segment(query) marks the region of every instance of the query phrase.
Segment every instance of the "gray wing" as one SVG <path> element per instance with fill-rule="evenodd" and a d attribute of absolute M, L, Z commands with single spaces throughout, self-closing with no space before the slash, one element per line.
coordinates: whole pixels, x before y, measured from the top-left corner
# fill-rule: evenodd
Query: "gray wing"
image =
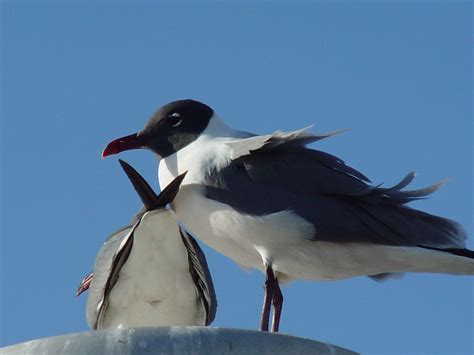
<path fill-rule="evenodd" d="M 183 243 L 187 250 L 188 256 L 189 270 L 206 311 L 206 325 L 210 325 L 215 318 L 217 307 L 217 300 L 211 275 L 209 271 L 205 255 L 196 241 L 185 229 L 180 226 L 179 229 L 183 242 Z"/>
<path fill-rule="evenodd" d="M 96 258 L 93 271 L 93 277 L 90 283 L 89 292 L 86 309 L 86 319 L 89 326 L 93 329 L 97 329 L 102 320 L 108 305 L 108 297 L 117 280 L 121 268 L 129 256 L 133 242 L 133 232 L 138 224 L 123 227 L 114 233 L 105 241 Z"/>
<path fill-rule="evenodd" d="M 241 212 L 254 215 L 263 215 L 289 209 L 311 222 L 316 228 L 312 239 L 337 242 L 360 242 L 393 245 L 413 246 L 417 245 L 444 248 L 459 248 L 465 245 L 466 233 L 459 224 L 451 220 L 431 215 L 405 206 L 408 202 L 421 198 L 435 191 L 442 183 L 418 190 L 402 190 L 414 179 L 414 173 L 410 173 L 398 184 L 390 188 L 369 185 L 369 180 L 360 172 L 346 165 L 341 159 L 321 151 L 305 148 L 306 144 L 334 135 L 330 134 L 313 136 L 303 131 L 285 133 L 278 133 L 268 136 L 259 136 L 233 141 L 228 143 L 235 152 L 232 161 L 225 167 L 208 172 L 205 181 L 207 197 L 230 205 Z"/>

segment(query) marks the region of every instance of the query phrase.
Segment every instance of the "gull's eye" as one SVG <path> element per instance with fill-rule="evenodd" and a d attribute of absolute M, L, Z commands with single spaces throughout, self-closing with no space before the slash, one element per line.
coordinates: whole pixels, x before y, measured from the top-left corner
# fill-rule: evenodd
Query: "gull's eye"
<path fill-rule="evenodd" d="M 170 127 L 177 127 L 182 123 L 182 119 L 180 114 L 176 112 L 171 114 L 167 117 L 166 122 Z"/>

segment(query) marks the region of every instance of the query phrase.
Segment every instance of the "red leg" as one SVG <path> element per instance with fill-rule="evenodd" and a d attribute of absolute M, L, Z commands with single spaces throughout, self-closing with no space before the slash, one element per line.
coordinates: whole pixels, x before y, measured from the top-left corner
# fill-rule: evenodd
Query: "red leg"
<path fill-rule="evenodd" d="M 283 295 L 279 286 L 278 280 L 279 279 L 275 278 L 275 288 L 273 297 L 272 301 L 273 307 L 272 330 L 272 332 L 278 332 L 279 330 L 280 319 L 282 310 L 283 300 Z"/>
<path fill-rule="evenodd" d="M 268 331 L 269 319 L 270 313 L 270 309 L 274 294 L 275 286 L 275 278 L 271 266 L 267 265 L 266 268 L 266 277 L 264 285 L 264 301 L 261 315 L 260 324 L 260 331 Z"/>

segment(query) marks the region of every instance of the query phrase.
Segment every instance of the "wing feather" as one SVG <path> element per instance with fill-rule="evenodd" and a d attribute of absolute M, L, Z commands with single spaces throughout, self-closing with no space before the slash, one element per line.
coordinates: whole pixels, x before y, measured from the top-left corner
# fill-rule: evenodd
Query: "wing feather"
<path fill-rule="evenodd" d="M 202 250 L 196 241 L 184 228 L 180 226 L 179 230 L 185 247 L 188 254 L 189 270 L 201 299 L 202 299 L 206 313 L 206 325 L 210 325 L 215 318 L 217 307 L 217 300 L 211 274 L 210 274 L 205 256 Z"/>
<path fill-rule="evenodd" d="M 127 226 L 120 229 L 114 233 L 105 241 L 96 258 L 93 270 L 93 276 L 89 286 L 89 292 L 86 309 L 86 319 L 89 326 L 93 329 L 97 329 L 102 320 L 108 305 L 108 295 L 116 282 L 121 268 L 129 256 L 133 240 L 133 232 L 138 222 L 133 226 Z"/>

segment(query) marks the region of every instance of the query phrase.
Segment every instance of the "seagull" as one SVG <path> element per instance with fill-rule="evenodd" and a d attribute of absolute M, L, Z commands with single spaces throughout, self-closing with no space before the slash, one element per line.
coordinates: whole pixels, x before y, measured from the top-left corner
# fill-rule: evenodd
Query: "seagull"
<path fill-rule="evenodd" d="M 167 185 L 158 197 L 139 173 L 127 163 L 120 160 L 121 165 L 144 203 L 144 207 L 131 224 L 120 229 L 109 237 L 103 245 L 95 261 L 94 270 L 83 279 L 77 291 L 77 296 L 89 288 L 89 294 L 86 310 L 87 323 L 93 329 L 107 329 L 121 327 L 132 327 L 184 325 L 209 325 L 215 317 L 217 304 L 213 285 L 204 254 L 192 236 L 177 224 L 175 213 L 165 207 L 172 202 L 186 173 L 180 174 Z"/>
<path fill-rule="evenodd" d="M 474 275 L 474 251 L 465 248 L 466 232 L 457 222 L 408 207 L 407 203 L 427 196 L 439 188 L 443 182 L 417 190 L 404 190 L 416 175 L 412 172 L 394 186 L 386 188 L 372 185 L 369 179 L 359 171 L 347 165 L 339 158 L 324 152 L 308 148 L 308 144 L 333 136 L 341 131 L 324 134 L 309 134 L 308 129 L 259 135 L 233 129 L 224 123 L 211 107 L 198 101 L 188 99 L 168 103 L 159 109 L 139 132 L 111 141 L 101 155 L 105 157 L 126 150 L 143 148 L 151 150 L 160 160 L 158 171 L 159 186 L 163 187 L 184 171 L 189 171 L 172 206 L 180 222 L 200 240 L 245 268 L 257 268 L 265 274 L 264 299 L 260 323 L 260 330 L 268 330 L 270 309 L 273 304 L 272 331 L 278 331 L 283 301 L 279 283 L 296 279 L 315 280 L 337 280 L 360 276 L 368 276 L 376 280 L 383 280 L 407 272 Z"/>

